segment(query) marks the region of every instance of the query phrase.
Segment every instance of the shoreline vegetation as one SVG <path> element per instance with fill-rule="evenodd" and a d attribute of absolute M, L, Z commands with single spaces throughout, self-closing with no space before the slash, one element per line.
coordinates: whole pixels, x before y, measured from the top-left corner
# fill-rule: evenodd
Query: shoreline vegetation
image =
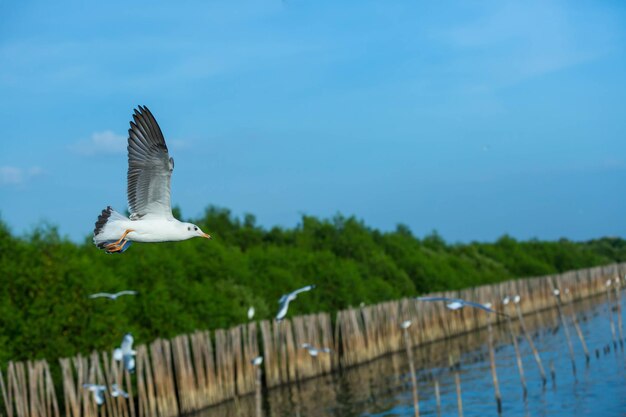
<path fill-rule="evenodd" d="M 582 242 L 529 240 L 519 241 L 505 235 L 493 243 L 475 242 L 463 244 L 448 244 L 435 232 L 421 238 L 414 236 L 408 227 L 399 224 L 394 231 L 380 232 L 354 217 L 337 216 L 327 220 L 305 215 L 296 227 L 266 229 L 256 225 L 254 216 L 233 217 L 227 209 L 209 207 L 200 219 L 190 219 L 215 237 L 210 243 L 193 241 L 157 244 L 138 244 L 122 255 L 105 255 L 92 244 L 90 236 L 81 245 L 62 238 L 54 227 L 41 227 L 24 237 L 14 236 L 5 223 L 0 222 L 0 340 L 0 362 L 3 369 L 8 361 L 44 359 L 50 360 L 97 351 L 110 351 L 125 333 L 132 332 L 138 345 L 203 330 L 227 329 L 247 321 L 246 312 L 251 305 L 255 307 L 257 320 L 271 320 L 277 311 L 279 296 L 302 286 L 314 284 L 318 287 L 291 304 L 288 317 L 324 312 L 335 318 L 337 311 L 363 303 L 368 305 L 427 293 L 456 290 L 527 277 L 561 273 L 567 271 L 626 261 L 626 241 L 619 238 L 604 238 Z M 134 289 L 139 295 L 116 300 L 90 299 L 89 294 Z"/>

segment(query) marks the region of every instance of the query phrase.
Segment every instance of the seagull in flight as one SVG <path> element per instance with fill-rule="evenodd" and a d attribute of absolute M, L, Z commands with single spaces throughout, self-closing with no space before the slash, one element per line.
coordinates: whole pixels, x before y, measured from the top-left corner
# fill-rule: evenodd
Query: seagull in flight
<path fill-rule="evenodd" d="M 137 291 L 129 290 L 126 290 L 115 293 L 104 293 L 106 292 L 92 294 L 88 297 L 93 299 L 98 298 L 105 297 L 114 300 L 123 295 L 137 295 L 138 293 Z"/>
<path fill-rule="evenodd" d="M 109 206 L 103 210 L 95 224 L 93 241 L 97 247 L 109 253 L 121 253 L 128 249 L 132 242 L 150 242 L 181 241 L 196 237 L 211 239 L 211 236 L 205 233 L 195 224 L 182 222 L 174 218 L 171 208 L 170 191 L 170 181 L 174 166 L 174 160 L 169 155 L 163 134 L 152 113 L 144 106 L 140 106 L 134 112 L 130 125 L 127 150 L 128 154 L 127 195 L 130 214 L 129 219 Z"/>
<path fill-rule="evenodd" d="M 111 386 L 111 390 L 110 390 L 112 398 L 113 397 L 117 397 L 121 396 L 125 398 L 129 398 L 129 394 L 120 388 L 119 387 L 117 383 L 113 383 Z"/>
<path fill-rule="evenodd" d="M 102 385 L 88 383 L 84 383 L 82 387 L 92 392 L 94 400 L 98 406 L 102 405 L 104 402 L 104 393 L 106 392 L 107 388 L 106 386 Z"/>
<path fill-rule="evenodd" d="M 292 292 L 281 296 L 279 300 L 279 310 L 276 316 L 276 320 L 280 321 L 284 319 L 287 313 L 288 307 L 290 302 L 296 299 L 297 294 L 304 292 L 309 291 L 315 288 L 315 285 L 309 285 L 302 288 L 296 290 Z"/>
<path fill-rule="evenodd" d="M 247 313 L 247 316 L 249 320 L 252 320 L 255 314 L 255 308 L 252 306 L 250 306 Z"/>
<path fill-rule="evenodd" d="M 133 344 L 134 340 L 131 334 L 129 333 L 123 336 L 122 342 L 120 347 L 115 349 L 113 353 L 113 358 L 117 361 L 123 361 L 124 367 L 127 370 L 132 373 L 135 369 L 135 361 L 134 356 L 136 355 L 136 351 L 132 349 Z"/>
<path fill-rule="evenodd" d="M 301 343 L 301 348 L 307 349 L 307 350 L 310 355 L 310 356 L 315 357 L 321 352 L 326 353 L 331 353 L 332 349 L 325 347 L 321 348 L 317 348 L 313 346 L 308 343 L 303 343 L 302 345 Z"/>
<path fill-rule="evenodd" d="M 470 307 L 477 308 L 481 309 L 490 313 L 494 313 L 500 315 L 505 315 L 504 313 L 500 313 L 492 309 L 490 304 L 486 305 L 474 302 L 467 301 L 462 299 L 449 298 L 445 297 L 417 297 L 416 300 L 419 301 L 441 301 L 446 302 L 446 307 L 451 310 L 458 310 L 464 307 Z"/>

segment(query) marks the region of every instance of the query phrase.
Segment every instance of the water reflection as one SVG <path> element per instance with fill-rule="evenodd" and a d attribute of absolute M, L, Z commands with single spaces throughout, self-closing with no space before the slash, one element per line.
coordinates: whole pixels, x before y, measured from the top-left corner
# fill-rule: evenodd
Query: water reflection
<path fill-rule="evenodd" d="M 552 363 L 555 371 L 555 383 L 548 377 L 548 384 L 544 386 L 530 347 L 520 333 L 517 320 L 513 320 L 514 331 L 517 335 L 529 393 L 525 399 L 516 363 L 515 352 L 505 322 L 494 328 L 497 369 L 503 403 L 503 416 L 603 416 L 623 415 L 626 410 L 625 355 L 618 344 L 617 349 L 613 346 L 606 298 L 599 297 L 576 303 L 574 307 L 591 355 L 590 363 L 586 364 L 583 350 L 575 332 L 571 331 L 578 374 L 573 375 L 565 337 L 556 309 L 526 317 L 526 325 L 536 345 L 548 374 Z M 413 416 L 411 391 L 406 354 L 397 353 L 345 371 L 341 374 L 328 375 L 266 392 L 264 398 L 264 415 L 271 417 L 297 416 L 302 417 Z M 442 416 L 458 416 L 454 375 L 449 366 L 450 355 L 457 364 L 462 386 L 463 411 L 465 416 L 497 415 L 486 344 L 486 331 L 479 331 L 415 349 L 415 354 L 420 402 L 420 416 L 437 416 L 434 381 L 438 379 L 440 386 Z M 201 417 L 254 417 L 254 398 L 249 396 L 211 408 L 197 415 Z M 570 309 L 567 305 L 564 310 L 571 327 Z"/>

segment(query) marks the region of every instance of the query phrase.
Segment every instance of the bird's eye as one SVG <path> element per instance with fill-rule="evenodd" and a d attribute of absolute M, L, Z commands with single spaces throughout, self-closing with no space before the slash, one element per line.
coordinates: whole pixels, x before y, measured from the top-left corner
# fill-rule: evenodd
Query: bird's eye
<path fill-rule="evenodd" d="M 198 227 L 194 227 L 194 230 L 197 231 L 198 229 Z"/>

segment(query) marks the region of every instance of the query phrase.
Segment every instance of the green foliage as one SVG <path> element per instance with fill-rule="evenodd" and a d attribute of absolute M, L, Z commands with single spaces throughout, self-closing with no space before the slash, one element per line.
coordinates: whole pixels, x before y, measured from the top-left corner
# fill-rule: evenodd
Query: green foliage
<path fill-rule="evenodd" d="M 0 223 L 0 361 L 66 357 L 78 352 L 87 353 L 94 349 L 110 349 L 119 344 L 123 334 L 130 331 L 140 343 L 201 329 L 222 328 L 245 322 L 248 307 L 254 305 L 259 319 L 271 319 L 276 312 L 278 298 L 284 293 L 308 284 L 316 284 L 318 289 L 301 295 L 290 307 L 289 316 L 321 311 L 334 311 L 364 302 L 371 303 L 429 292 L 492 283 L 517 277 L 534 276 L 626 260 L 626 240 L 607 238 L 578 243 L 563 239 L 556 242 L 528 241 L 523 243 L 505 235 L 494 243 L 449 244 L 435 231 L 419 240 L 405 224 L 390 232 L 373 230 L 354 217 L 337 216 L 326 220 L 304 215 L 300 224 L 292 229 L 274 227 L 268 231 L 257 225 L 254 216 L 247 214 L 240 220 L 225 209 L 209 207 L 201 219 L 189 219 L 214 236 L 212 241 L 197 239 L 178 243 L 136 244 L 122 255 L 107 255 L 93 246 L 90 239 L 79 245 L 62 238 L 55 227 L 44 225 L 25 237 L 15 237 L 1 220 Z M 114 292 L 131 288 L 140 292 L 137 297 L 123 297 L 114 302 L 107 299 L 89 299 L 89 293 Z"/>

